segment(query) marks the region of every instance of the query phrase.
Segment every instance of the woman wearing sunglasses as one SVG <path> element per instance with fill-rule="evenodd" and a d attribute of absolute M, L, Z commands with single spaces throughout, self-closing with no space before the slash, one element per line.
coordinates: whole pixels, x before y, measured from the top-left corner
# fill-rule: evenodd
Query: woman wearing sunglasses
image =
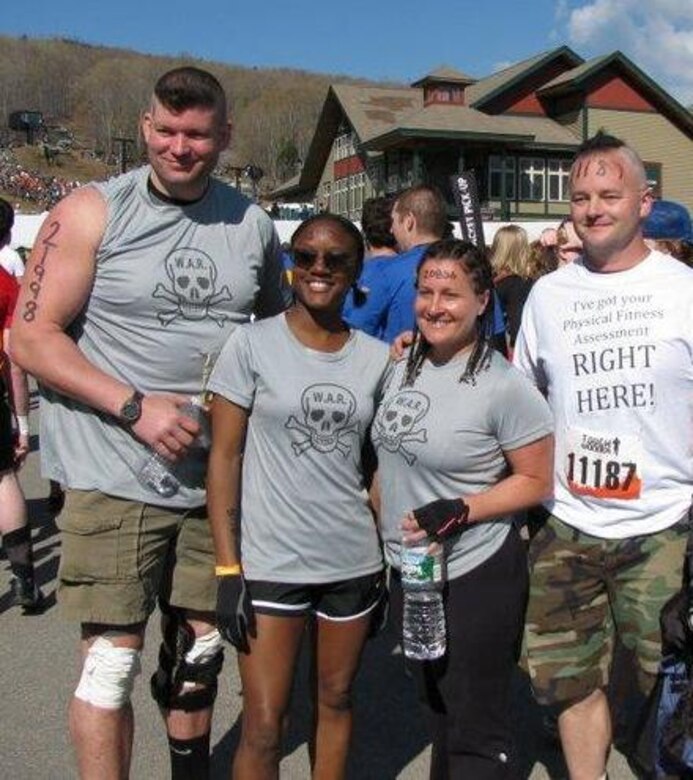
<path fill-rule="evenodd" d="M 277 778 L 281 752 L 281 740 L 300 644 L 307 624 L 311 624 L 315 689 L 315 732 L 309 749 L 314 778 L 344 778 L 352 722 L 350 694 L 365 640 L 384 593 L 383 566 L 376 528 L 366 492 L 362 453 L 388 357 L 386 346 L 362 332 L 350 330 L 340 317 L 344 298 L 360 274 L 364 252 L 362 236 L 349 220 L 322 213 L 303 222 L 292 237 L 294 303 L 284 314 L 235 330 L 222 352 L 208 386 L 214 393 L 211 411 L 213 436 L 208 478 L 208 503 L 216 554 L 218 585 L 218 625 L 224 637 L 236 647 L 243 690 L 242 734 L 232 770 L 235 780 Z"/>

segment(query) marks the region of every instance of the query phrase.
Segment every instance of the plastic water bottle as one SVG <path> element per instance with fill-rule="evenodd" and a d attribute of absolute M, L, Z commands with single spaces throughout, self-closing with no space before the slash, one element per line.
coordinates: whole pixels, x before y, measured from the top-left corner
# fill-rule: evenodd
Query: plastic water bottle
<path fill-rule="evenodd" d="M 151 452 L 138 471 L 138 480 L 142 486 L 154 492 L 161 497 L 169 498 L 175 495 L 180 489 L 180 481 L 176 473 L 178 463 L 169 461 L 155 452 Z M 209 446 L 209 425 L 203 402 L 198 396 L 191 398 L 189 402 L 180 407 L 180 412 L 194 420 L 200 425 L 200 432 L 190 448 L 205 448 Z"/>
<path fill-rule="evenodd" d="M 403 624 L 403 651 L 406 657 L 415 660 L 434 660 L 443 656 L 446 651 L 446 628 L 445 615 L 441 590 L 443 586 L 443 554 L 441 546 L 435 553 L 429 553 L 430 542 L 426 540 L 412 544 L 403 540 L 401 548 L 401 578 L 404 595 Z"/>

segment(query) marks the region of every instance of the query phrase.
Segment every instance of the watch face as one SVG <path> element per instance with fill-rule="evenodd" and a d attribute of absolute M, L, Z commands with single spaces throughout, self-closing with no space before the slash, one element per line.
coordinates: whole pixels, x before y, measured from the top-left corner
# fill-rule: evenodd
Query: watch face
<path fill-rule="evenodd" d="M 141 415 L 141 409 L 142 393 L 136 392 L 132 397 L 125 402 L 121 408 L 121 418 L 128 424 L 133 424 L 137 422 Z"/>

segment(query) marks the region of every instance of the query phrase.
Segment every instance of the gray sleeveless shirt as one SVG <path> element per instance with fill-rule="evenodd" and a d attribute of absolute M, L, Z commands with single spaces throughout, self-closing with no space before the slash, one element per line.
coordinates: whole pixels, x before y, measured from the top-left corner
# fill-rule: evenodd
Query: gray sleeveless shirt
<path fill-rule="evenodd" d="M 104 183 L 94 184 L 107 202 L 107 220 L 103 240 L 97 253 L 94 283 L 88 302 L 67 331 L 88 359 L 107 373 L 144 392 L 200 393 L 206 356 L 216 357 L 234 327 L 249 320 L 252 312 L 264 317 L 281 311 L 288 301 L 282 282 L 277 235 L 267 214 L 232 188 L 213 179 L 202 200 L 183 206 L 162 201 L 147 189 L 149 168 L 145 166 Z M 163 499 L 140 486 L 135 475 L 147 456 L 147 448 L 111 417 L 43 387 L 41 414 L 41 450 L 44 475 L 76 489 L 95 489 L 118 497 L 182 508 L 202 505 L 205 501 L 203 482 L 206 452 L 194 449 L 182 469 L 182 488 L 172 499 Z"/>

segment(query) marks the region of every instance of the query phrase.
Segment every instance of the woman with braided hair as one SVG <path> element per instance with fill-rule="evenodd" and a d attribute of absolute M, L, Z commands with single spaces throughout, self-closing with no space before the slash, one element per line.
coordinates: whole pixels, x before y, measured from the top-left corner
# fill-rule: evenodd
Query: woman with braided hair
<path fill-rule="evenodd" d="M 447 573 L 443 596 L 447 627 L 447 654 L 435 661 L 409 662 L 432 725 L 433 745 L 431 779 L 472 778 L 479 780 L 516 777 L 518 769 L 512 744 L 509 698 L 511 677 L 519 650 L 527 590 L 527 567 L 524 546 L 513 523 L 513 514 L 539 502 L 551 491 L 552 415 L 538 391 L 488 343 L 493 324 L 489 301 L 493 290 L 492 269 L 484 255 L 471 244 L 456 240 L 441 240 L 428 247 L 417 269 L 416 329 L 412 346 L 391 368 L 372 432 L 379 462 L 381 528 L 387 561 L 392 568 L 392 615 L 401 624 L 402 594 L 398 571 L 403 532 L 408 542 L 425 538 L 444 545 Z"/>

